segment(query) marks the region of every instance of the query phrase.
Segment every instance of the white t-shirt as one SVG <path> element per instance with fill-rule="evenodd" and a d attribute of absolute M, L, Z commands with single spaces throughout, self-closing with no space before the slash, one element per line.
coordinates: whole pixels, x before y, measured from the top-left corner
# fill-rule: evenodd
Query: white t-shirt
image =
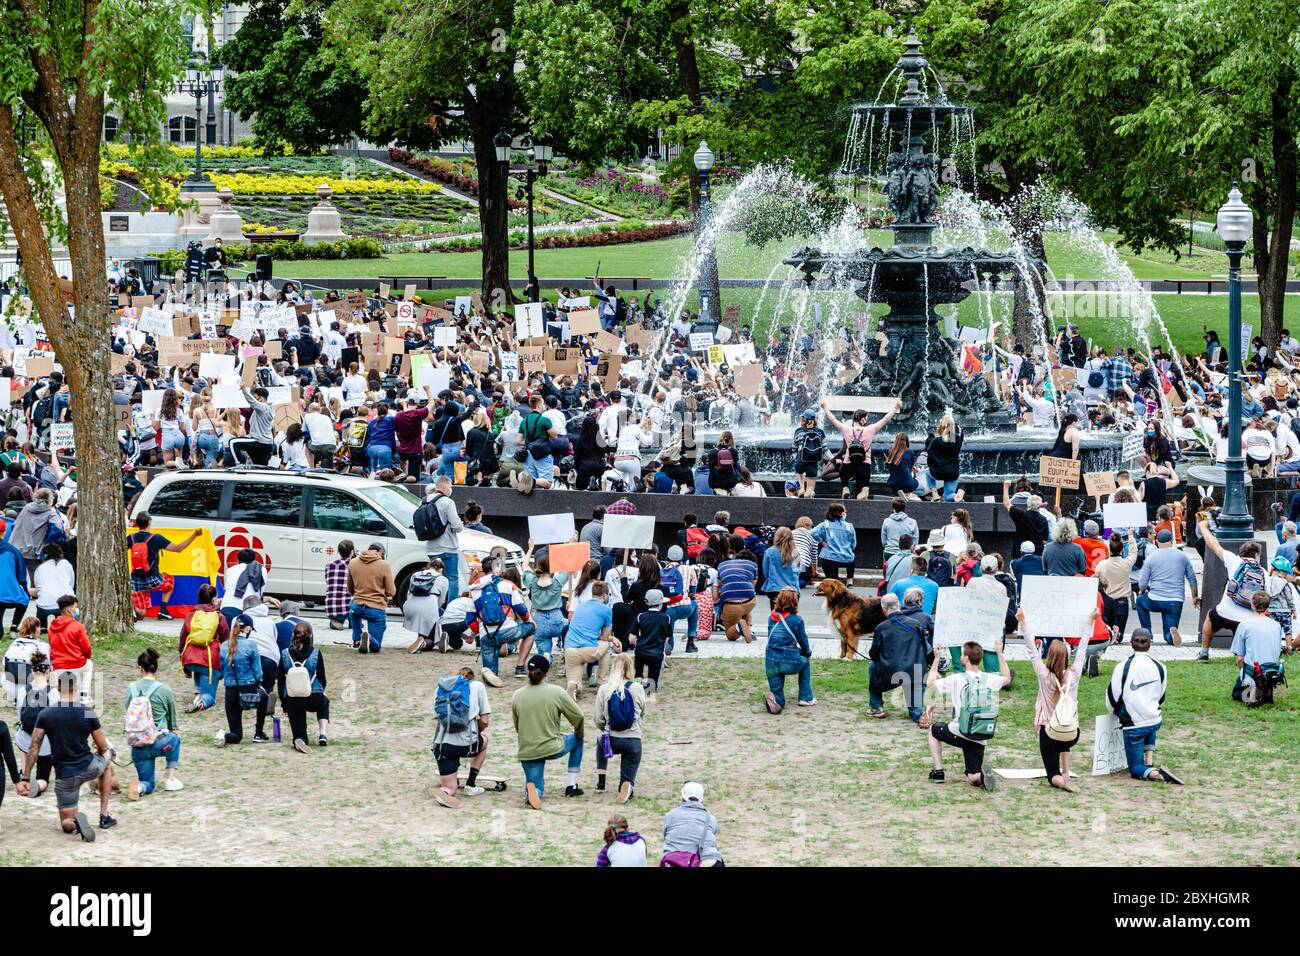
<path fill-rule="evenodd" d="M 624 601 L 620 577 L 625 578 L 629 587 L 637 581 L 639 569 L 635 567 L 626 567 L 614 566 L 607 572 L 604 579 L 609 586 L 610 594 L 610 604 Z"/>
<path fill-rule="evenodd" d="M 244 598 L 250 593 L 256 594 L 260 602 L 262 596 L 262 592 L 249 587 L 243 595 L 236 597 L 235 592 L 237 584 L 247 565 L 238 563 L 227 568 L 224 577 L 224 592 L 220 606 L 221 610 L 232 609 L 242 611 Z"/>
<path fill-rule="evenodd" d="M 934 689 L 939 695 L 946 696 L 951 702 L 953 711 L 948 730 L 956 736 L 963 736 L 958 729 L 960 725 L 962 695 L 967 683 L 967 672 L 963 671 L 938 680 Z M 1001 674 L 982 673 L 978 674 L 989 689 L 996 691 L 1002 689 L 1003 681 Z M 979 743 L 984 743 L 984 741 L 973 741 Z"/>
<path fill-rule="evenodd" d="M 310 443 L 316 445 L 335 445 L 335 435 L 331 419 L 323 413 L 316 412 L 305 414 L 303 424 L 307 430 Z"/>
<path fill-rule="evenodd" d="M 1285 456 L 1284 460 L 1290 462 L 1300 459 L 1300 441 L 1292 429 L 1283 424 L 1279 423 L 1275 435 L 1275 443 L 1278 453 Z"/>
<path fill-rule="evenodd" d="M 306 440 L 301 440 L 295 443 L 291 443 L 285 440 L 285 434 L 282 432 L 276 436 L 278 451 L 282 464 L 285 468 L 299 467 L 304 469 L 309 467 L 306 450 Z"/>
<path fill-rule="evenodd" d="M 616 447 L 620 430 L 620 417 L 624 410 L 624 406 L 620 403 L 610 405 L 603 410 L 598 420 L 598 428 L 607 446 Z"/>
<path fill-rule="evenodd" d="M 1247 428 L 1242 434 L 1242 444 L 1243 454 L 1248 458 L 1258 462 L 1268 462 L 1276 452 L 1276 446 L 1272 435 L 1265 430 L 1254 428 Z"/>
<path fill-rule="evenodd" d="M 35 570 L 33 577 L 37 592 L 36 605 L 43 610 L 53 610 L 57 608 L 59 597 L 75 594 L 75 572 L 73 567 L 65 558 L 57 561 L 43 561 Z"/>
<path fill-rule="evenodd" d="M 1049 426 L 1055 423 L 1056 408 L 1053 403 L 1040 398 L 1029 398 L 1028 403 L 1033 414 L 1033 423 L 1034 427 Z"/>

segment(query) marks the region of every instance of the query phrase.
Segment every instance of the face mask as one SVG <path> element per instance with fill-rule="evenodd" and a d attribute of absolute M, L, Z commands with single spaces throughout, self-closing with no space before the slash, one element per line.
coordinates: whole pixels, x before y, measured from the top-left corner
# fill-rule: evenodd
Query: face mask
<path fill-rule="evenodd" d="M 80 616 L 80 612 L 79 609 L 74 609 L 72 616 L 74 620 L 79 620 Z"/>

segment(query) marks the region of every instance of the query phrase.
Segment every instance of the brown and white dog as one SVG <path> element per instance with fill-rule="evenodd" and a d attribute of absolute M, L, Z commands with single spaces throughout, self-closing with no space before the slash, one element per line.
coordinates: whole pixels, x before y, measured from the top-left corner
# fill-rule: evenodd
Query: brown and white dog
<path fill-rule="evenodd" d="M 840 659 L 852 660 L 858 653 L 857 648 L 862 638 L 873 633 L 875 629 L 884 619 L 879 599 L 873 596 L 865 598 L 852 593 L 841 580 L 828 578 L 820 581 L 814 590 L 814 594 L 823 597 L 826 610 L 832 624 L 840 638 Z"/>

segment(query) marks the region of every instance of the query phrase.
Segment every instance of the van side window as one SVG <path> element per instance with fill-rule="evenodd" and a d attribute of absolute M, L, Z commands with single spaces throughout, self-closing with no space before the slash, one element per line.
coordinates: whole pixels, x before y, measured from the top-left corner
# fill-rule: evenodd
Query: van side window
<path fill-rule="evenodd" d="M 223 482 L 218 480 L 178 480 L 168 484 L 157 492 L 148 509 L 151 515 L 215 520 L 218 516 Z"/>
<path fill-rule="evenodd" d="M 297 485 L 250 482 L 236 482 L 231 503 L 230 521 L 234 523 L 259 523 L 299 527 L 303 488 Z"/>
<path fill-rule="evenodd" d="M 319 530 L 355 534 L 365 534 L 364 522 L 368 519 L 382 520 L 381 516 L 367 504 L 355 496 L 339 490 L 317 487 L 313 487 L 314 501 L 311 523 Z"/>

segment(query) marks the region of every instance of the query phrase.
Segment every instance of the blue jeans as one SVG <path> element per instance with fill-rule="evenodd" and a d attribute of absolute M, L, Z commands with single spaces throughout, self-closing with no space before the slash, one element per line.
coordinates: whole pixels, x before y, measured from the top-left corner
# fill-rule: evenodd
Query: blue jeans
<path fill-rule="evenodd" d="M 532 617 L 536 628 L 535 635 L 536 653 L 551 657 L 553 646 L 553 639 L 562 635 L 567 625 L 562 609 L 534 611 Z"/>
<path fill-rule="evenodd" d="M 366 625 L 368 646 L 367 650 L 371 652 L 377 652 L 381 649 L 383 636 L 386 628 L 387 616 L 384 610 L 367 607 L 351 601 L 349 605 L 349 612 L 352 629 L 352 642 L 357 645 L 361 644 L 363 638 L 362 633 L 363 621 Z"/>
<path fill-rule="evenodd" d="M 674 629 L 676 622 L 683 619 L 687 621 L 687 641 L 696 639 L 698 627 L 698 606 L 696 602 L 684 600 L 676 604 L 667 606 L 666 611 Z M 671 655 L 674 645 L 674 633 L 670 631 L 667 647 L 667 652 Z"/>
<path fill-rule="evenodd" d="M 883 695 L 868 687 L 868 703 L 871 708 L 883 708 L 884 704 Z M 907 709 L 909 717 L 913 722 L 918 722 L 924 707 L 909 705 Z M 908 697 L 913 689 L 903 683 L 904 696 Z M 869 673 L 878 666 L 875 662 L 870 662 L 868 666 Z M 924 688 L 916 688 L 920 694 L 924 694 Z"/>
<path fill-rule="evenodd" d="M 219 436 L 211 432 L 198 432 L 196 436 L 196 448 L 204 454 L 204 468 L 215 468 L 221 457 L 221 446 Z"/>
<path fill-rule="evenodd" d="M 810 660 L 799 655 L 789 656 L 784 655 L 776 656 L 768 655 L 765 659 L 765 669 L 769 688 L 778 706 L 784 707 L 786 702 L 784 693 L 785 679 L 787 675 L 798 675 L 798 698 L 801 702 L 814 700 L 811 684 L 811 667 Z"/>
<path fill-rule="evenodd" d="M 221 669 L 215 666 L 210 669 L 204 665 L 186 664 L 186 671 L 191 675 L 194 685 L 195 694 L 199 697 L 204 708 L 211 708 L 215 703 L 217 689 L 220 683 L 222 675 Z M 216 655 L 214 650 L 214 659 Z"/>
<path fill-rule="evenodd" d="M 1150 599 L 1148 592 L 1137 596 L 1135 605 L 1140 624 L 1149 631 L 1152 627 L 1151 612 L 1156 611 L 1161 614 L 1164 641 L 1168 644 L 1172 644 L 1171 628 L 1176 627 L 1180 620 L 1183 607 L 1183 601 L 1157 601 Z"/>
<path fill-rule="evenodd" d="M 1152 768 L 1145 763 L 1145 752 L 1155 748 L 1157 732 L 1161 724 L 1157 724 L 1142 728 L 1123 728 L 1123 736 L 1125 752 L 1131 775 L 1134 779 L 1144 780 Z"/>
<path fill-rule="evenodd" d="M 369 463 L 369 468 L 372 473 L 392 466 L 394 458 L 394 451 L 391 446 L 379 444 L 368 446 L 366 450 Z"/>
<path fill-rule="evenodd" d="M 959 479 L 940 479 L 936 477 L 927 469 L 926 474 L 927 484 L 929 489 L 937 489 L 942 487 L 943 495 L 943 499 L 947 501 L 954 501 L 956 493 L 959 483 Z"/>
<path fill-rule="evenodd" d="M 178 767 L 181 744 L 179 736 L 174 733 L 168 732 L 159 735 L 153 743 L 145 746 L 131 748 L 131 758 L 139 778 L 141 796 L 155 790 L 155 759 L 165 756 L 167 768 Z"/>
<path fill-rule="evenodd" d="M 542 759 L 521 761 L 526 783 L 534 784 L 539 796 L 543 795 L 545 765 L 548 760 L 555 760 L 569 754 L 567 769 L 571 772 L 576 772 L 580 769 L 585 741 L 574 733 L 564 735 L 563 749 L 550 757 Z"/>
<path fill-rule="evenodd" d="M 453 600 L 461 595 L 462 591 L 459 575 L 459 551 L 448 551 L 428 554 L 430 558 L 437 557 L 443 562 L 444 570 L 449 586 L 448 601 Z"/>
<path fill-rule="evenodd" d="M 498 674 L 500 648 L 505 645 L 513 644 L 536 632 L 536 625 L 530 621 L 515 623 L 507 623 L 496 629 L 483 625 L 480 630 L 479 640 L 482 668 Z"/>
<path fill-rule="evenodd" d="M 461 453 L 462 445 L 457 441 L 456 443 L 446 443 L 441 445 L 441 454 L 439 464 L 436 475 L 454 478 L 454 462 L 466 460 Z"/>

